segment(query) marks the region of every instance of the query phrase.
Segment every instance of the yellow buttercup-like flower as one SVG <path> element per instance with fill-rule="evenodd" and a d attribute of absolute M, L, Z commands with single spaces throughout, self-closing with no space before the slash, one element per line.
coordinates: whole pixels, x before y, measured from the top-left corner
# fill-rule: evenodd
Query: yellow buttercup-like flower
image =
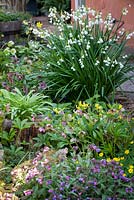
<path fill-rule="evenodd" d="M 132 169 L 134 168 L 134 166 L 133 165 L 129 165 L 129 168 Z"/>
<path fill-rule="evenodd" d="M 126 176 L 125 172 L 123 175 L 124 176 Z"/>
<path fill-rule="evenodd" d="M 125 152 L 124 152 L 126 155 L 129 154 L 129 150 L 125 150 Z"/>
<path fill-rule="evenodd" d="M 121 159 L 116 157 L 112 159 L 116 162 L 119 162 L 120 160 Z"/>
<path fill-rule="evenodd" d="M 131 141 L 130 144 L 134 144 L 134 141 Z"/>
<path fill-rule="evenodd" d="M 107 158 L 107 162 L 110 162 L 112 160 L 109 158 Z"/>
<path fill-rule="evenodd" d="M 61 113 L 59 112 L 61 111 L 57 109 L 59 108 L 54 108 L 53 111 L 57 114 Z"/>
<path fill-rule="evenodd" d="M 134 171 L 132 168 L 129 168 L 128 171 L 129 173 L 133 173 Z"/>
<path fill-rule="evenodd" d="M 84 102 L 82 104 L 81 100 L 78 104 L 79 105 L 75 107 L 79 110 L 84 110 L 88 108 L 89 106 L 90 105 Z"/>
<path fill-rule="evenodd" d="M 37 28 L 42 28 L 43 24 L 41 22 L 37 22 L 36 25 Z"/>
<path fill-rule="evenodd" d="M 102 106 L 100 106 L 97 102 L 95 105 L 95 109 L 98 110 L 102 110 Z"/>
<path fill-rule="evenodd" d="M 103 155 L 103 151 L 102 153 L 99 153 L 99 157 L 103 157 L 104 153 Z"/>

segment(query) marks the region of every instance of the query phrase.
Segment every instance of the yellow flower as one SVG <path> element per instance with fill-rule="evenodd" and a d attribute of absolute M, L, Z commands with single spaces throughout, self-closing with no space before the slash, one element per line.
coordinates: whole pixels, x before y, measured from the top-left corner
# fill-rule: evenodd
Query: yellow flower
<path fill-rule="evenodd" d="M 43 24 L 41 22 L 37 22 L 36 25 L 37 28 L 42 28 Z"/>
<path fill-rule="evenodd" d="M 53 111 L 57 114 L 61 113 L 60 112 L 57 108 L 54 108 Z"/>
<path fill-rule="evenodd" d="M 125 172 L 123 175 L 124 176 L 126 176 Z"/>
<path fill-rule="evenodd" d="M 116 157 L 112 159 L 116 162 L 119 162 L 120 160 L 121 159 Z"/>
<path fill-rule="evenodd" d="M 102 105 L 101 107 L 97 102 L 95 105 L 96 110 L 101 110 L 102 109 Z"/>
<path fill-rule="evenodd" d="M 129 168 L 132 169 L 134 168 L 134 166 L 133 165 L 129 165 Z"/>
<path fill-rule="evenodd" d="M 99 153 L 99 157 L 103 157 L 104 153 L 103 155 L 103 151 L 102 153 Z"/>
<path fill-rule="evenodd" d="M 131 141 L 130 144 L 134 144 L 134 141 Z"/>
<path fill-rule="evenodd" d="M 28 25 L 28 21 L 24 20 L 23 23 L 24 25 Z"/>
<path fill-rule="evenodd" d="M 126 155 L 129 154 L 129 150 L 125 150 L 125 152 L 124 152 Z"/>
<path fill-rule="evenodd" d="M 109 158 L 107 158 L 107 162 L 110 162 L 112 160 Z"/>
<path fill-rule="evenodd" d="M 119 110 L 121 110 L 123 106 L 120 104 L 119 103 L 119 108 L 118 106 Z"/>
<path fill-rule="evenodd" d="M 129 169 L 128 170 L 129 173 L 133 173 L 134 170 L 131 168 Z"/>
<path fill-rule="evenodd" d="M 120 160 L 124 160 L 124 157 L 121 157 Z"/>
<path fill-rule="evenodd" d="M 75 107 L 79 110 L 84 110 L 88 108 L 89 106 L 90 105 L 84 102 L 82 104 L 81 100 L 78 104 L 79 105 Z"/>
<path fill-rule="evenodd" d="M 123 166 L 122 162 L 121 164 L 120 162 L 120 166 Z"/>

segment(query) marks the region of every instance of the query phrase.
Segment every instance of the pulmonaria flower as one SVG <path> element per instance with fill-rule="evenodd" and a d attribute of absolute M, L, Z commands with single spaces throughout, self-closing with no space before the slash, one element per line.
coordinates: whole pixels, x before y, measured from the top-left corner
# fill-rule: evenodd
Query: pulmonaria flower
<path fill-rule="evenodd" d="M 82 178 L 79 178 L 79 181 L 83 183 L 85 182 L 84 178 L 80 177 Z"/>
<path fill-rule="evenodd" d="M 40 127 L 39 130 L 39 132 L 45 132 L 45 129 L 42 127 Z"/>
<path fill-rule="evenodd" d="M 55 191 L 53 189 L 49 189 L 48 191 L 49 193 L 53 193 Z"/>
<path fill-rule="evenodd" d="M 51 185 L 52 184 L 52 180 L 47 180 L 46 183 L 46 185 Z"/>
<path fill-rule="evenodd" d="M 33 190 L 29 189 L 30 190 L 25 190 L 24 193 L 25 196 L 30 196 L 33 192 Z"/>
<path fill-rule="evenodd" d="M 95 144 L 91 144 L 89 147 L 90 149 L 94 151 L 99 152 L 101 151 L 100 148 L 98 148 Z"/>
<path fill-rule="evenodd" d="M 49 147 L 45 146 L 43 150 L 44 153 L 48 152 L 50 149 Z"/>
<path fill-rule="evenodd" d="M 37 182 L 41 185 L 43 184 L 43 178 L 37 178 Z"/>
<path fill-rule="evenodd" d="M 46 89 L 47 86 L 45 82 L 41 82 L 40 84 L 39 82 L 39 89 Z"/>
<path fill-rule="evenodd" d="M 132 187 L 128 187 L 130 188 L 126 188 L 126 193 L 132 193 L 134 191 Z"/>

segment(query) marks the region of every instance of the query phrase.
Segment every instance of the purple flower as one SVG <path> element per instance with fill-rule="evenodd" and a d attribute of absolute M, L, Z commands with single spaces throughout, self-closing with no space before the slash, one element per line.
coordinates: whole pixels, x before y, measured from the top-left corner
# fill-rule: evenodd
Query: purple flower
<path fill-rule="evenodd" d="M 2 82 L 2 87 L 4 87 L 4 89 L 7 85 L 7 83 L 6 82 Z"/>
<path fill-rule="evenodd" d="M 24 193 L 25 196 L 28 196 L 32 194 L 33 190 L 29 189 L 30 190 L 25 190 Z"/>
<path fill-rule="evenodd" d="M 100 168 L 98 168 L 97 166 L 91 169 L 93 173 L 99 173 L 100 172 Z"/>
<path fill-rule="evenodd" d="M 62 187 L 66 186 L 65 185 L 65 182 L 61 182 L 60 185 Z"/>
<path fill-rule="evenodd" d="M 46 185 L 51 185 L 52 184 L 52 180 L 47 180 L 46 183 Z"/>
<path fill-rule="evenodd" d="M 45 82 L 41 82 L 40 84 L 39 82 L 39 89 L 46 89 L 47 86 Z"/>
<path fill-rule="evenodd" d="M 48 192 L 50 193 L 54 193 L 54 190 L 53 189 L 49 189 Z"/>
<path fill-rule="evenodd" d="M 85 182 L 84 178 L 80 177 L 82 178 L 79 178 L 79 181 L 83 183 Z"/>
<path fill-rule="evenodd" d="M 130 188 L 126 188 L 126 193 L 132 193 L 133 192 L 133 188 L 129 187 Z"/>
<path fill-rule="evenodd" d="M 37 181 L 40 185 L 43 184 L 43 178 L 37 178 Z"/>
<path fill-rule="evenodd" d="M 100 152 L 101 151 L 100 148 L 99 148 L 94 144 L 90 144 L 92 145 L 89 145 L 90 150 L 97 151 L 95 152 Z"/>
<path fill-rule="evenodd" d="M 130 179 L 124 176 L 120 176 L 120 179 L 125 182 L 129 182 L 130 180 Z"/>
<path fill-rule="evenodd" d="M 66 180 L 70 181 L 68 180 L 70 180 L 70 176 L 66 176 Z"/>
<path fill-rule="evenodd" d="M 76 151 L 78 150 L 78 146 L 73 146 L 73 150 Z"/>
<path fill-rule="evenodd" d="M 42 127 L 40 127 L 39 130 L 39 132 L 45 132 L 45 129 Z"/>

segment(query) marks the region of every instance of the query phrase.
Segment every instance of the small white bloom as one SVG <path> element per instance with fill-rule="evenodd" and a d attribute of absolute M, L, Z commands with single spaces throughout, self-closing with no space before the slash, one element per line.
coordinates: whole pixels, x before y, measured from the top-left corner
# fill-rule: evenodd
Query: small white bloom
<path fill-rule="evenodd" d="M 9 41 L 7 44 L 8 47 L 12 47 L 14 44 L 14 42 L 13 41 Z"/>
<path fill-rule="evenodd" d="M 101 38 L 100 37 L 97 43 L 99 44 L 103 43 L 103 39 Z"/>
<path fill-rule="evenodd" d="M 124 8 L 122 11 L 123 16 L 124 15 L 127 15 L 128 11 L 127 8 Z"/>

